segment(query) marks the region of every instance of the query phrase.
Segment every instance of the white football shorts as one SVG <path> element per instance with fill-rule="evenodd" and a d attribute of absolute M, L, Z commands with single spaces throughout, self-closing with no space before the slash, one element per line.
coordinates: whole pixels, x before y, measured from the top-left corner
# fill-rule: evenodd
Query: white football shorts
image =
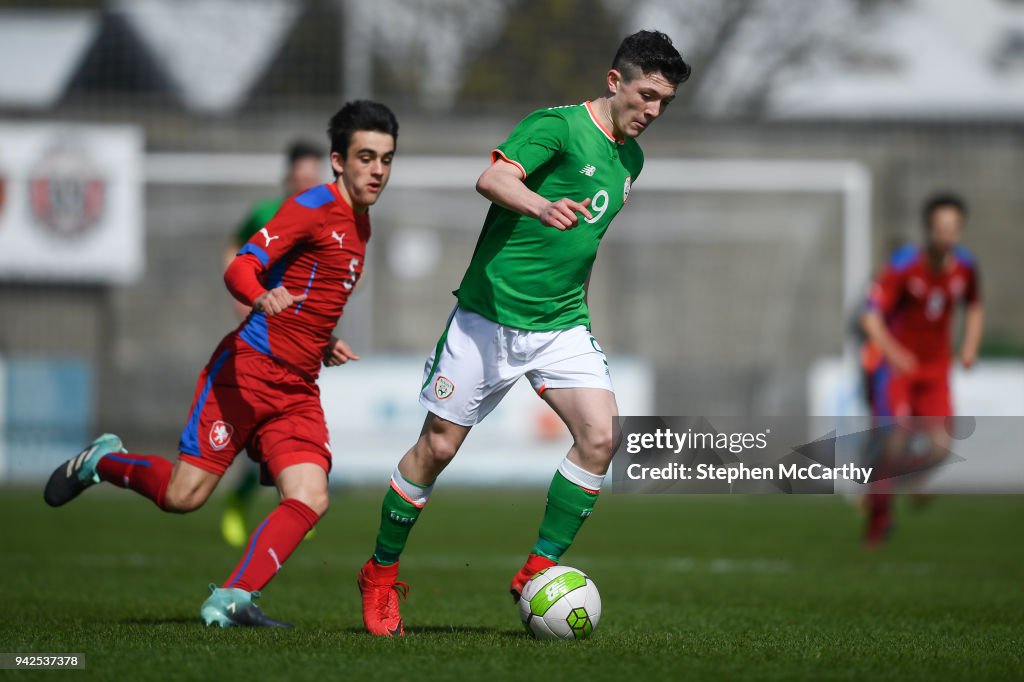
<path fill-rule="evenodd" d="M 551 388 L 598 388 L 614 392 L 605 355 L 591 333 L 582 325 L 563 330 L 547 331 L 520 330 L 504 326 L 456 306 L 433 353 L 427 358 L 419 401 L 424 407 L 441 418 L 465 426 L 472 426 L 480 422 L 494 409 L 517 380 L 525 374 L 538 395 Z"/>

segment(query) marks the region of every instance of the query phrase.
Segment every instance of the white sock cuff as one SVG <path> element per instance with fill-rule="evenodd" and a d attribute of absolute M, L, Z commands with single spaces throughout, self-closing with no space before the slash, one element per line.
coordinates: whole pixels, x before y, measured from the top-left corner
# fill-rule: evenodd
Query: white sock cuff
<path fill-rule="evenodd" d="M 396 466 L 391 478 L 391 487 L 404 499 L 418 508 L 423 508 L 429 499 L 434 484 L 425 487 L 411 482 L 404 478 Z"/>
<path fill-rule="evenodd" d="M 557 471 L 570 482 L 582 488 L 595 491 L 600 491 L 605 475 L 592 473 L 586 470 L 572 462 L 567 457 L 562 460 Z"/>

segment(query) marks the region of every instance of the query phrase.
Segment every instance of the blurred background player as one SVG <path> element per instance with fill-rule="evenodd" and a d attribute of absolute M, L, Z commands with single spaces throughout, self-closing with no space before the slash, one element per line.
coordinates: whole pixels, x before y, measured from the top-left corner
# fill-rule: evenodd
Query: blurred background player
<path fill-rule="evenodd" d="M 375 549 L 358 576 L 366 630 L 381 637 L 405 634 L 398 604 L 408 587 L 397 580 L 399 556 L 439 474 L 456 454 L 472 427 L 482 421 L 521 377 L 527 376 L 537 394 L 555 410 L 573 436 L 573 444 L 552 479 L 537 542 L 524 565 L 513 578 L 510 589 L 516 599 L 530 576 L 558 562 L 593 509 L 614 450 L 613 422 L 618 412 L 606 358 L 590 330 L 590 316 L 586 301 L 587 281 L 602 237 L 628 198 L 631 184 L 640 175 L 644 157 L 636 138 L 663 113 L 691 71 L 665 33 L 642 31 L 624 38 L 606 75 L 604 94 L 593 101 L 535 111 L 521 121 L 505 142 L 492 152 L 492 164 L 477 180 L 477 191 L 492 202 L 468 269 L 456 294 L 459 300 L 425 368 L 419 402 L 429 411 L 418 440 L 397 465 L 382 504 L 381 522 Z"/>
<path fill-rule="evenodd" d="M 956 306 L 965 306 L 963 339 L 959 353 L 960 363 L 969 369 L 977 359 L 984 321 L 977 261 L 960 243 L 968 211 L 965 202 L 956 194 L 946 193 L 930 197 L 923 203 L 922 216 L 925 238 L 923 246 L 908 245 L 896 250 L 870 290 L 861 323 L 868 339 L 863 355 L 872 417 L 927 418 L 912 422 L 923 427 L 928 438 L 924 459 L 911 461 L 905 430 L 893 429 L 881 444 L 872 491 L 867 497 L 868 517 L 864 543 L 874 547 L 885 541 L 892 522 L 892 477 L 938 465 L 945 456 L 949 439 L 944 418 L 954 415 L 949 380 L 952 356 L 952 320 Z"/>
<path fill-rule="evenodd" d="M 177 463 L 160 457 L 126 452 L 117 436 L 106 433 L 52 473 L 43 495 L 50 506 L 61 506 L 101 480 L 141 493 L 166 512 L 187 513 L 200 507 L 208 498 L 238 453 L 244 448 L 278 490 L 281 502 L 254 531 L 240 562 L 221 587 L 213 586 L 199 613 L 206 625 L 291 627 L 264 615 L 254 602 L 306 534 L 327 511 L 331 450 L 316 380 L 322 363 L 332 367 L 358 357 L 332 333 L 362 270 L 371 229 L 367 210 L 376 202 L 389 179 L 399 126 L 390 109 L 376 102 L 358 101 L 346 104 L 330 121 L 331 161 L 336 181 L 313 188 L 286 201 L 277 214 L 244 245 L 223 276 L 230 293 L 253 309 L 244 322 L 222 340 L 198 379 L 194 401 L 180 440 Z"/>
<path fill-rule="evenodd" d="M 288 168 L 283 183 L 284 195 L 268 197 L 254 203 L 228 245 L 225 255 L 225 269 L 229 266 L 240 248 L 273 218 L 287 198 L 305 191 L 321 183 L 324 171 L 324 155 L 322 149 L 306 141 L 298 140 L 291 144 L 287 151 Z M 243 471 L 239 479 L 227 496 L 226 506 L 221 522 L 221 532 L 226 542 L 233 547 L 243 547 L 248 537 L 246 512 L 251 504 L 259 483 L 258 469 L 248 466 Z M 239 319 L 243 319 L 250 313 L 250 307 L 235 299 L 231 301 Z M 308 538 L 316 531 L 311 530 Z"/>

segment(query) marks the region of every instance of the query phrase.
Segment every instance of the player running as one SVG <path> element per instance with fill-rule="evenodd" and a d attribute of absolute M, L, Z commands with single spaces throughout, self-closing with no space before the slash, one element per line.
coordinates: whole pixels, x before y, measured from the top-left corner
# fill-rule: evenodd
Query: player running
<path fill-rule="evenodd" d="M 644 162 L 636 138 L 661 115 L 691 72 L 667 36 L 659 32 L 641 31 L 624 39 L 606 76 L 604 95 L 582 104 L 539 110 L 527 116 L 492 154 L 492 165 L 478 178 L 477 190 L 492 202 L 469 267 L 456 294 L 458 302 L 425 368 L 420 400 L 429 412 L 418 440 L 398 463 L 384 498 L 375 551 L 358 576 L 365 627 L 370 633 L 387 637 L 405 634 L 398 603 L 406 595 L 407 584 L 397 581 L 399 558 L 412 527 L 429 498 L 435 480 L 457 452 L 473 426 L 483 420 L 521 376 L 527 376 L 536 391 L 567 425 L 575 442 L 552 479 L 538 539 L 523 568 L 512 579 L 511 590 L 515 598 L 532 575 L 558 562 L 593 509 L 615 447 L 612 423 L 618 413 L 606 359 L 591 331 L 585 288 L 602 236 L 624 204 Z"/>
<path fill-rule="evenodd" d="M 864 356 L 870 406 L 873 417 L 945 417 L 954 415 L 949 386 L 952 346 L 951 329 L 954 308 L 959 304 L 966 305 L 964 336 L 959 355 L 961 364 L 967 369 L 975 363 L 984 325 L 977 262 L 960 243 L 967 212 L 965 201 L 950 193 L 930 197 L 924 204 L 922 214 L 926 235 L 925 246 L 908 245 L 897 250 L 872 286 L 861 322 L 869 341 Z M 876 470 L 882 475 L 868 496 L 868 520 L 864 543 L 874 547 L 885 541 L 891 525 L 891 478 L 905 470 L 907 441 L 898 431 L 884 445 Z M 925 421 L 930 449 L 928 465 L 937 465 L 946 452 L 949 439 L 943 419 Z"/>
<path fill-rule="evenodd" d="M 263 199 L 253 204 L 242 223 L 230 241 L 225 257 L 225 268 L 229 267 L 239 250 L 261 229 L 273 218 L 287 198 L 312 188 L 321 183 L 323 171 L 323 151 L 314 145 L 303 141 L 297 141 L 290 146 L 287 153 L 288 168 L 284 181 L 284 196 L 275 196 Z M 227 543 L 234 547 L 241 547 L 245 544 L 249 534 L 246 527 L 245 513 L 251 503 L 259 482 L 258 470 L 251 466 L 244 469 L 242 475 L 226 496 L 227 500 L 221 522 L 221 533 Z M 236 313 L 241 320 L 248 316 L 251 307 L 240 301 L 232 299 Z"/>
<path fill-rule="evenodd" d="M 367 101 L 348 102 L 330 121 L 331 165 L 337 179 L 287 199 L 276 216 L 244 245 L 224 275 L 229 292 L 253 310 L 243 323 L 220 343 L 198 380 L 195 398 L 180 441 L 178 461 L 173 465 L 163 457 L 126 453 L 118 436 L 104 434 L 53 473 L 43 495 L 51 506 L 63 505 L 100 480 L 137 491 L 165 511 L 183 513 L 197 509 L 206 501 L 235 457 L 244 447 L 279 493 L 282 502 L 253 532 L 239 564 L 219 588 L 211 584 L 212 592 L 199 613 L 205 624 L 291 627 L 266 616 L 253 602 L 307 533 L 327 511 L 331 452 L 316 380 L 321 363 L 331 367 L 358 358 L 345 343 L 331 334 L 362 271 L 371 231 L 368 210 L 377 201 L 389 178 L 399 129 L 395 117 L 385 105 Z"/>

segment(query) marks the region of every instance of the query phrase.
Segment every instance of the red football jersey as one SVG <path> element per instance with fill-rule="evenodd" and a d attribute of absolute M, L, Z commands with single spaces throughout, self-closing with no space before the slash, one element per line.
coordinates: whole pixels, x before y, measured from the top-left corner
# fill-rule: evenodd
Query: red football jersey
<path fill-rule="evenodd" d="M 240 339 L 256 350 L 281 361 L 314 378 L 318 375 L 328 341 L 363 270 L 366 248 L 371 232 L 368 214 L 355 214 L 333 183 L 315 187 L 286 200 L 274 217 L 242 247 L 237 255 L 258 260 L 256 267 L 260 283 L 267 291 L 282 285 L 293 295 L 307 294 L 307 299 L 271 317 L 262 312 L 252 312 L 236 331 Z"/>
<path fill-rule="evenodd" d="M 897 249 L 884 270 L 872 285 L 867 302 L 869 307 L 881 312 L 891 333 L 898 342 L 912 352 L 920 363 L 949 362 L 951 355 L 951 324 L 954 307 L 960 303 L 970 304 L 980 300 L 980 286 L 977 265 L 969 251 L 959 246 L 954 249 L 946 265 L 938 270 L 933 267 L 925 250 L 915 244 Z"/>

